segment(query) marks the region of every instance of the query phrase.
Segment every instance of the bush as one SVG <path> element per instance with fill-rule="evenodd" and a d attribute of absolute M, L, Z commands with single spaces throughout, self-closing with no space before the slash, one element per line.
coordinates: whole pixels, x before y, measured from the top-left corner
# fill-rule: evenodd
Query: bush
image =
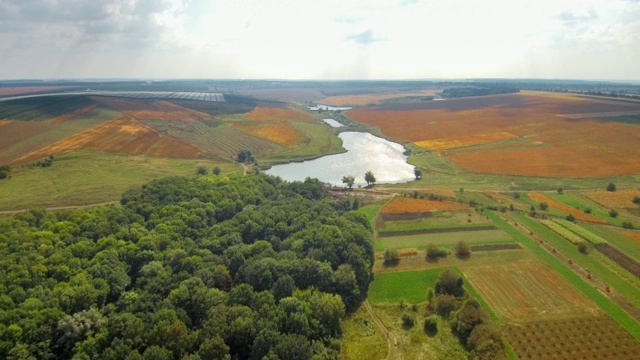
<path fill-rule="evenodd" d="M 571 214 L 567 215 L 565 218 L 566 220 L 571 222 L 575 222 L 575 217 Z"/>
<path fill-rule="evenodd" d="M 487 315 L 475 299 L 471 299 L 464 304 L 464 305 L 456 315 L 455 320 L 452 324 L 452 329 L 462 342 L 466 343 L 469 336 L 475 327 L 483 323 L 488 319 Z"/>
<path fill-rule="evenodd" d="M 426 260 L 430 262 L 432 262 L 436 261 L 440 258 L 443 258 L 447 256 L 447 252 L 446 250 L 437 248 L 434 244 L 429 244 L 427 247 L 426 256 Z"/>
<path fill-rule="evenodd" d="M 559 194 L 563 194 L 563 189 L 564 188 L 560 187 L 557 189 L 557 193 Z"/>
<path fill-rule="evenodd" d="M 458 302 L 455 297 L 447 294 L 442 294 L 434 297 L 434 308 L 438 315 L 444 318 L 449 318 L 450 313 L 458 309 Z"/>
<path fill-rule="evenodd" d="M 398 254 L 397 250 L 385 250 L 384 253 L 384 259 L 383 264 L 386 266 L 391 266 L 395 265 L 399 262 L 400 258 L 399 254 Z"/>
<path fill-rule="evenodd" d="M 543 211 L 547 210 L 548 208 L 548 204 L 546 202 L 543 202 L 539 203 L 539 209 Z"/>
<path fill-rule="evenodd" d="M 463 241 L 461 240 L 456 244 L 455 251 L 456 256 L 461 259 L 466 259 L 470 257 L 471 253 L 470 247 Z"/>
<path fill-rule="evenodd" d="M 201 165 L 197 167 L 196 173 L 199 175 L 206 175 L 208 172 L 207 166 Z"/>
<path fill-rule="evenodd" d="M 585 208 L 583 211 L 585 212 L 583 213 L 590 214 L 592 213 L 592 209 L 590 208 Z"/>
<path fill-rule="evenodd" d="M 403 314 L 402 317 L 402 323 L 404 328 L 407 329 L 412 328 L 415 324 L 415 320 L 413 316 L 409 314 Z"/>
<path fill-rule="evenodd" d="M 425 319 L 423 329 L 426 334 L 430 336 L 434 336 L 437 334 L 438 330 L 438 322 L 436 316 L 432 315 Z"/>
<path fill-rule="evenodd" d="M 634 225 L 630 222 L 623 222 L 622 224 L 623 228 L 628 229 L 634 229 Z"/>
<path fill-rule="evenodd" d="M 640 204 L 640 196 L 635 196 L 632 201 L 633 201 L 634 204 Z"/>
<path fill-rule="evenodd" d="M 606 188 L 606 190 L 612 192 L 616 191 L 616 185 L 613 183 L 609 183 Z"/>
<path fill-rule="evenodd" d="M 520 193 L 516 192 L 513 193 L 513 198 L 515 199 L 519 199 L 520 197 Z"/>
<path fill-rule="evenodd" d="M 504 353 L 504 346 L 501 339 L 500 331 L 491 323 L 487 322 L 479 325 L 474 328 L 469 337 L 467 342 L 470 352 L 469 359 L 493 359 Z"/>
<path fill-rule="evenodd" d="M 615 218 L 617 217 L 619 213 L 614 209 L 611 209 L 609 212 L 609 216 Z"/>
<path fill-rule="evenodd" d="M 579 252 L 583 254 L 588 254 L 588 247 L 586 243 L 582 242 L 577 245 Z"/>
<path fill-rule="evenodd" d="M 446 294 L 458 297 L 464 296 L 463 279 L 458 273 L 451 269 L 447 268 L 440 274 L 435 284 L 435 294 Z"/>

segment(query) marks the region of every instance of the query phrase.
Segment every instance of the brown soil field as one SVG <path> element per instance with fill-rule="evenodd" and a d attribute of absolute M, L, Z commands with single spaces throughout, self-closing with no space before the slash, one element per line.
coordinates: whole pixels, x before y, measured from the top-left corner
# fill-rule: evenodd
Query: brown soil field
<path fill-rule="evenodd" d="M 596 249 L 602 253 L 610 259 L 628 271 L 636 277 L 640 278 L 640 265 L 637 261 L 616 249 L 608 244 L 599 244 L 595 245 Z"/>
<path fill-rule="evenodd" d="M 469 146 L 474 145 L 483 144 L 506 140 L 517 138 L 516 135 L 505 132 L 496 132 L 498 133 L 480 134 L 472 135 L 441 139 L 427 140 L 415 142 L 415 144 L 423 148 L 439 151 Z"/>
<path fill-rule="evenodd" d="M 7 122 L 2 127 L 2 131 L 0 131 L 0 163 L 12 163 L 17 156 L 22 156 L 21 152 L 14 153 L 11 149 L 15 144 L 25 141 L 29 142 L 29 139 L 54 127 L 52 124 L 44 122 L 27 122 L 18 121 L 14 122 Z M 32 147 L 42 146 L 40 144 L 32 144 Z"/>
<path fill-rule="evenodd" d="M 381 214 L 392 214 L 418 212 L 427 212 L 437 210 L 468 210 L 468 204 L 448 201 L 437 201 L 422 199 L 418 199 L 403 197 L 396 197 L 384 206 L 381 210 Z"/>
<path fill-rule="evenodd" d="M 214 118 L 210 115 L 205 113 L 182 107 L 167 101 L 148 99 L 136 99 L 108 97 L 92 97 L 93 99 L 110 108 L 120 111 L 126 115 L 139 120 L 170 120 L 174 119 L 185 120 L 210 120 Z"/>
<path fill-rule="evenodd" d="M 481 245 L 471 246 L 470 248 L 472 252 L 487 251 L 511 250 L 518 250 L 523 248 L 518 244 L 496 244 L 494 245 Z"/>
<path fill-rule="evenodd" d="M 365 109 L 353 109 L 346 112 L 348 116 L 359 122 L 379 127 L 384 133 L 395 138 L 416 142 L 446 139 L 450 142 L 489 133 L 507 132 L 525 140 L 522 144 L 512 144 L 508 147 L 479 147 L 458 153 L 445 150 L 440 154 L 467 171 L 487 173 L 553 177 L 586 177 L 636 173 L 640 172 L 640 128 L 632 125 L 588 119 L 572 120 L 557 115 L 579 113 L 640 110 L 640 102 L 586 98 L 543 96 L 529 92 L 525 93 L 402 104 L 391 104 Z"/>
<path fill-rule="evenodd" d="M 546 264 L 538 261 L 528 261 L 519 263 L 499 264 L 465 268 L 465 274 L 471 283 L 498 316 L 512 320 L 519 320 L 541 318 L 547 318 L 551 316 L 562 315 L 589 314 L 597 311 L 597 306 Z"/>
<path fill-rule="evenodd" d="M 5 125 L 11 122 L 12 121 L 6 120 L 0 120 L 0 126 Z"/>
<path fill-rule="evenodd" d="M 296 121 L 309 122 L 314 121 L 314 118 L 307 114 L 299 111 L 288 108 L 266 107 L 257 106 L 253 111 L 246 114 L 244 118 L 249 121 Z"/>
<path fill-rule="evenodd" d="M 586 197 L 608 208 L 625 209 L 636 208 L 639 206 L 633 202 L 634 197 L 640 196 L 640 191 L 636 189 L 619 189 L 613 192 L 602 190 L 597 190 L 583 193 Z"/>
<path fill-rule="evenodd" d="M 561 211 L 567 214 L 573 215 L 576 219 L 589 222 L 605 224 L 608 222 L 594 215 L 587 214 L 580 210 L 567 205 L 557 201 L 553 199 L 542 193 L 529 193 L 528 196 L 535 201 L 539 203 L 545 202 L 551 207 Z"/>
<path fill-rule="evenodd" d="M 39 92 L 54 90 L 58 90 L 67 88 L 69 87 L 59 86 L 28 86 L 26 87 L 14 87 L 0 88 L 0 96 L 4 96 L 15 95 L 25 94 Z"/>
<path fill-rule="evenodd" d="M 59 117 L 51 121 L 52 124 L 58 124 L 65 121 L 78 117 L 87 113 L 93 110 L 96 106 L 97 105 L 92 105 L 67 114 Z"/>
<path fill-rule="evenodd" d="M 15 163 L 24 163 L 53 154 L 57 154 L 80 149 L 98 151 L 123 153 L 135 155 L 146 155 L 179 158 L 196 158 L 202 150 L 194 146 L 167 136 L 162 135 L 153 129 L 131 118 L 123 117 L 102 124 L 30 153 L 18 159 Z"/>
<path fill-rule="evenodd" d="M 237 124 L 231 126 L 249 134 L 275 143 L 282 146 L 289 147 L 295 147 L 310 140 L 304 133 L 294 126 L 287 122 L 282 121 L 275 123 L 256 125 L 241 125 Z"/>
<path fill-rule="evenodd" d="M 455 199 L 456 197 L 454 190 L 448 189 L 426 189 L 421 192 L 428 194 L 433 194 L 437 196 L 442 196 L 440 197 Z"/>
<path fill-rule="evenodd" d="M 537 359 L 595 360 L 604 359 L 636 359 L 640 351 L 640 343 L 608 316 L 577 316 L 568 318 L 533 321 L 508 324 L 503 327 L 503 332 L 520 360 Z"/>
<path fill-rule="evenodd" d="M 424 91 L 405 92 L 381 94 L 353 95 L 330 96 L 318 101 L 321 103 L 326 105 L 341 106 L 363 106 L 373 104 L 377 104 L 384 100 L 406 97 L 433 96 L 437 94 L 440 90 L 422 90 Z"/>

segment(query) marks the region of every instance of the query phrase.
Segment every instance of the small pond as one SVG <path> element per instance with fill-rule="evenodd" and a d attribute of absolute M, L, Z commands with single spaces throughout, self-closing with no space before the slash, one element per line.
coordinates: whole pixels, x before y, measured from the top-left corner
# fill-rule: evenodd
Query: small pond
<path fill-rule="evenodd" d="M 330 126 L 335 128 L 342 127 L 345 125 L 333 119 L 323 119 L 324 122 Z"/>
<path fill-rule="evenodd" d="M 404 183 L 415 179 L 414 172 L 414 166 L 407 163 L 407 157 L 403 146 L 365 132 L 344 132 L 339 135 L 347 152 L 338 154 L 324 156 L 317 159 L 301 162 L 276 165 L 266 171 L 267 174 L 278 176 L 287 181 L 304 181 L 305 177 L 317 178 L 321 181 L 336 186 L 343 186 L 342 177 L 348 175 L 355 176 L 355 185 L 366 185 L 364 174 L 368 171 L 372 171 L 376 179 L 376 184 L 391 183 Z"/>

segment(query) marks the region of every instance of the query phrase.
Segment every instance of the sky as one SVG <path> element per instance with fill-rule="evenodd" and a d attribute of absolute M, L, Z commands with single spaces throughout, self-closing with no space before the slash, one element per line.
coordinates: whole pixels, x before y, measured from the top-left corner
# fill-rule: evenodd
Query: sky
<path fill-rule="evenodd" d="M 79 78 L 133 78 L 156 79 L 179 78 L 236 79 L 418 79 L 441 78 L 548 78 L 600 80 L 640 80 L 640 0 L 397 0 L 375 1 L 345 0 L 0 0 L 0 79 Z"/>

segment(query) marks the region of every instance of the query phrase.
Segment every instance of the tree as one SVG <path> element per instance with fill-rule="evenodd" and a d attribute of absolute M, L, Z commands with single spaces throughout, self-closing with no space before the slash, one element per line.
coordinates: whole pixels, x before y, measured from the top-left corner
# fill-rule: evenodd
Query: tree
<path fill-rule="evenodd" d="M 416 167 L 414 169 L 414 173 L 416 180 L 418 180 L 422 178 L 422 170 L 421 170 Z"/>
<path fill-rule="evenodd" d="M 353 187 L 355 180 L 354 176 L 348 175 L 342 177 L 342 183 L 346 184 L 349 189 L 350 189 Z"/>
<path fill-rule="evenodd" d="M 446 250 L 437 248 L 437 246 L 431 243 L 427 245 L 426 257 L 426 261 L 431 262 L 437 261 L 440 258 L 446 257 L 447 256 L 447 252 Z"/>
<path fill-rule="evenodd" d="M 560 187 L 558 188 L 557 189 L 557 193 L 559 194 L 563 194 L 563 189 L 564 188 Z"/>
<path fill-rule="evenodd" d="M 588 252 L 588 247 L 586 243 L 584 242 L 582 242 L 577 245 L 579 252 L 583 254 L 587 254 Z"/>
<path fill-rule="evenodd" d="M 611 209 L 608 214 L 609 214 L 609 216 L 614 218 L 618 216 L 618 214 L 619 214 L 617 210 L 613 209 Z"/>
<path fill-rule="evenodd" d="M 368 186 L 375 184 L 376 180 L 376 179 L 372 171 L 367 171 L 365 174 L 365 181 L 366 181 Z"/>
<path fill-rule="evenodd" d="M 575 217 L 571 214 L 567 215 L 565 218 L 566 220 L 571 222 L 575 222 Z"/>
<path fill-rule="evenodd" d="M 199 165 L 196 170 L 196 173 L 199 175 L 205 175 L 209 172 L 208 171 L 207 167 L 203 165 Z"/>
<path fill-rule="evenodd" d="M 213 169 L 213 173 L 215 176 L 219 176 L 221 173 L 221 168 L 219 166 L 215 166 Z"/>
<path fill-rule="evenodd" d="M 239 163 L 251 163 L 255 162 L 255 158 L 253 154 L 252 155 L 252 150 L 248 149 L 243 149 L 242 151 L 241 149 L 237 155 L 236 161 Z"/>
<path fill-rule="evenodd" d="M 3 179 L 9 177 L 10 169 L 10 165 L 5 164 L 0 166 L 0 179 Z"/>
<path fill-rule="evenodd" d="M 547 210 L 548 208 L 548 204 L 546 202 L 543 202 L 539 203 L 539 209 L 543 211 Z"/>
<path fill-rule="evenodd" d="M 435 290 L 436 294 L 448 294 L 457 297 L 464 295 L 463 280 L 461 276 L 455 271 L 449 268 L 447 268 L 441 272 L 436 282 L 435 286 Z"/>
<path fill-rule="evenodd" d="M 391 266 L 395 265 L 399 262 L 400 258 L 398 253 L 397 250 L 391 249 L 389 249 L 384 251 L 384 262 L 383 262 L 385 266 Z"/>
<path fill-rule="evenodd" d="M 438 331 L 438 322 L 436 316 L 432 315 L 428 317 L 427 317 L 424 322 L 424 326 L 423 330 L 427 335 L 432 337 L 436 335 Z"/>
<path fill-rule="evenodd" d="M 465 259 L 469 257 L 470 257 L 471 253 L 470 247 L 462 240 L 456 244 L 455 251 L 456 256 L 461 259 Z"/>
<path fill-rule="evenodd" d="M 635 196 L 632 201 L 633 201 L 634 204 L 640 204 L 640 196 Z"/>
<path fill-rule="evenodd" d="M 405 329 L 409 329 L 413 327 L 415 324 L 415 320 L 413 316 L 405 313 L 405 314 L 402 315 L 402 320 L 403 326 Z"/>
<path fill-rule="evenodd" d="M 613 183 L 609 183 L 606 188 L 606 190 L 612 192 L 616 191 L 616 185 Z"/>

